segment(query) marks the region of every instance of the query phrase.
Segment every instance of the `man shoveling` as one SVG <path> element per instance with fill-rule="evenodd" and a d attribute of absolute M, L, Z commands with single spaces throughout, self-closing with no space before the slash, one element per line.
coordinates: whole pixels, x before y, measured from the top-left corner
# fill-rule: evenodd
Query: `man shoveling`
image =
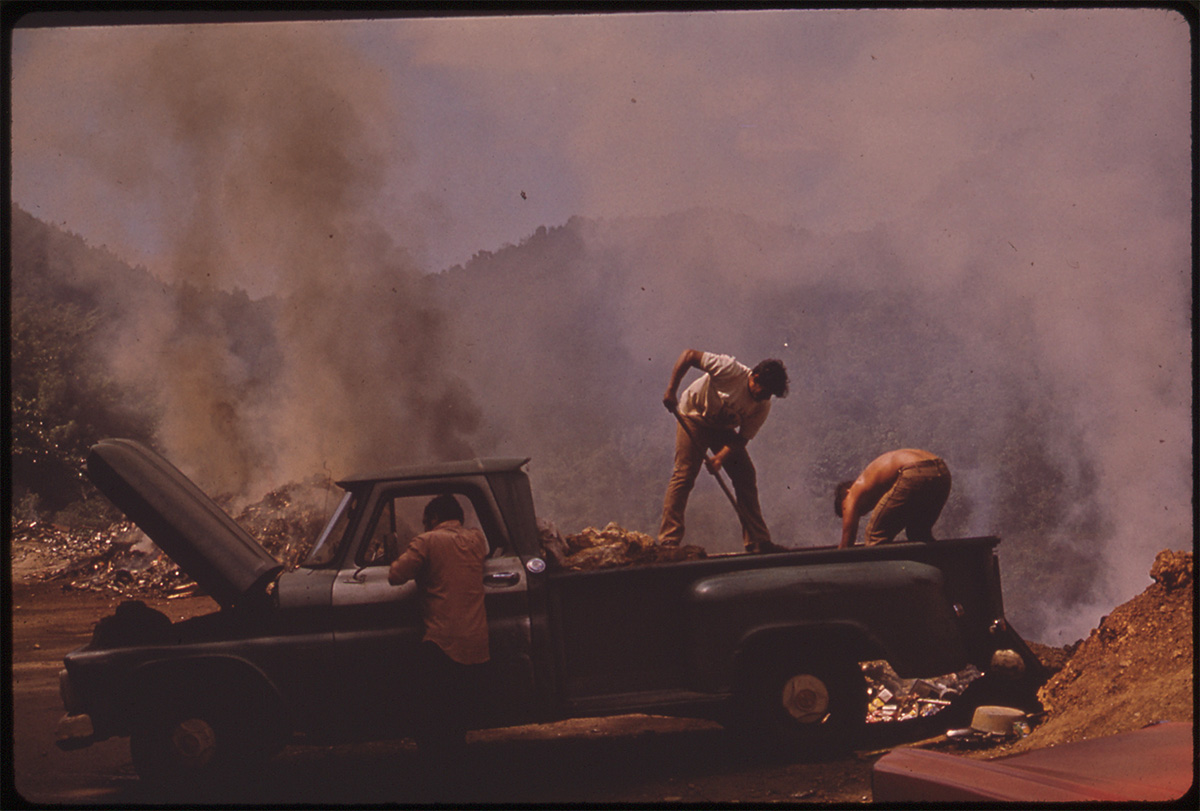
<path fill-rule="evenodd" d="M 747 442 L 756 435 L 770 412 L 770 397 L 785 397 L 788 391 L 788 377 L 783 363 L 776 359 L 764 360 L 751 369 L 729 356 L 688 349 L 681 354 L 675 364 L 662 402 L 677 418 L 674 468 L 667 488 L 658 540 L 661 545 L 678 545 L 684 536 L 684 515 L 688 497 L 703 463 L 725 487 L 719 471 L 728 470 L 737 499 L 730 495 L 743 527 L 743 538 L 746 550 L 754 553 L 786 551 L 772 542 L 759 505 L 756 472 L 746 448 Z M 686 373 L 692 367 L 705 373 L 686 388 L 680 399 L 676 393 Z M 709 448 L 715 453 L 711 458 L 706 455 Z"/>

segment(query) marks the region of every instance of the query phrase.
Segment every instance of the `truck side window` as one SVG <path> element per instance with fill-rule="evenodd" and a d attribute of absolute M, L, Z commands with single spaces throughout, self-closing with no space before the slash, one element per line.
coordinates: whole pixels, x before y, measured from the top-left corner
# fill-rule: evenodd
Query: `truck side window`
<path fill-rule="evenodd" d="M 403 495 L 380 499 L 373 517 L 364 551 L 360 556 L 359 565 L 388 565 L 403 553 L 412 539 L 423 531 L 422 516 L 426 505 L 434 495 L 425 494 L 417 496 Z M 464 512 L 464 526 L 480 528 L 480 523 L 470 499 L 462 494 L 455 494 Z"/>
<path fill-rule="evenodd" d="M 329 563 L 336 557 L 344 542 L 350 518 L 355 509 L 355 497 L 348 491 L 341 500 L 329 522 L 314 544 L 313 548 L 301 565 L 305 567 L 319 567 Z"/>

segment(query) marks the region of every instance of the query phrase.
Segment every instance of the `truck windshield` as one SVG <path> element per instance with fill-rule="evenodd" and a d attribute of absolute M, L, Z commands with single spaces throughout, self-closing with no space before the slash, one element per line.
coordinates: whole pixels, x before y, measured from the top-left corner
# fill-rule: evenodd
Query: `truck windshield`
<path fill-rule="evenodd" d="M 350 515 L 353 513 L 353 494 L 347 491 L 338 505 L 329 521 L 314 545 L 313 549 L 301 564 L 302 567 L 311 568 L 323 566 L 334 559 L 345 537 Z"/>

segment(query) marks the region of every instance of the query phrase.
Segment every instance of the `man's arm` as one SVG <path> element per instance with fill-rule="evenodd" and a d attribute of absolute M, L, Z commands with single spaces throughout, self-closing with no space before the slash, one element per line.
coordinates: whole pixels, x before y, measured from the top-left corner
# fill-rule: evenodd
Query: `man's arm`
<path fill-rule="evenodd" d="M 720 470 L 728 456 L 737 449 L 745 448 L 749 440 L 739 432 L 731 433 L 728 439 L 722 446 L 713 456 L 706 459 L 706 464 L 709 470 L 715 473 Z"/>
<path fill-rule="evenodd" d="M 677 360 L 673 368 L 668 387 L 663 398 L 663 404 L 670 411 L 675 412 L 678 406 L 677 390 L 689 368 L 700 368 L 702 352 L 692 349 L 688 349 L 683 351 Z"/>
<path fill-rule="evenodd" d="M 712 458 L 708 464 L 709 468 L 715 472 L 720 469 L 729 455 L 735 451 L 745 448 L 750 440 L 755 436 L 765 421 L 769 410 L 769 404 L 764 404 L 767 406 L 743 423 L 735 433 L 730 434 L 719 451 Z"/>
<path fill-rule="evenodd" d="M 839 548 L 847 548 L 854 545 L 856 538 L 860 515 L 859 498 L 862 492 L 860 486 L 862 479 L 861 477 L 851 486 L 843 506 L 843 515 L 842 534 Z"/>
<path fill-rule="evenodd" d="M 871 462 L 853 483 L 849 489 L 843 508 L 843 526 L 842 537 L 839 548 L 845 548 L 853 545 L 855 541 L 860 517 L 874 508 L 885 490 L 890 487 L 896 476 L 895 466 L 892 462 L 892 454 L 885 454 Z"/>
<path fill-rule="evenodd" d="M 397 586 L 415 578 L 425 563 L 426 557 L 426 551 L 420 535 L 409 544 L 408 549 L 389 565 L 388 581 L 390 585 Z"/>

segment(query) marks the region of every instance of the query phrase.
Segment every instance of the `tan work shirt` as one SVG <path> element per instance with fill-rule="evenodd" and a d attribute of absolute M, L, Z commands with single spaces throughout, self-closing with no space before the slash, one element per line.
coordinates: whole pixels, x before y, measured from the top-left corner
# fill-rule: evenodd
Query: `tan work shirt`
<path fill-rule="evenodd" d="M 423 639 L 433 641 L 452 659 L 463 664 L 479 664 L 489 660 L 488 628 L 484 602 L 483 563 L 488 551 L 487 542 L 481 530 L 464 528 L 459 521 L 451 520 L 440 523 L 433 529 L 415 537 L 405 552 L 392 564 L 390 581 L 396 584 L 415 579 L 422 592 L 421 613 L 427 630 Z"/>
<path fill-rule="evenodd" d="M 705 352 L 701 354 L 700 369 L 705 373 L 685 389 L 680 398 L 678 412 L 684 416 L 694 418 L 708 427 L 731 430 L 740 429 L 740 436 L 747 441 L 754 437 L 767 418 L 771 406 L 769 400 L 758 401 L 754 399 L 749 387 L 751 369 L 730 356 Z"/>

